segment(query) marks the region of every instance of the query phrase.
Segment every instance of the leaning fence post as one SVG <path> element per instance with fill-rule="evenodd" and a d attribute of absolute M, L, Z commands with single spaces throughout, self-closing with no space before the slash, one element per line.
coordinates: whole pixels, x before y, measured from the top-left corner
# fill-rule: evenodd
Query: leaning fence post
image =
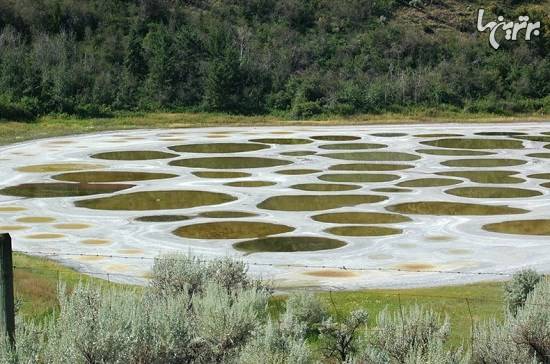
<path fill-rule="evenodd" d="M 0 329 L 9 339 L 11 345 L 15 345 L 15 327 L 13 277 L 12 252 L 12 241 L 9 234 L 0 234 Z"/>

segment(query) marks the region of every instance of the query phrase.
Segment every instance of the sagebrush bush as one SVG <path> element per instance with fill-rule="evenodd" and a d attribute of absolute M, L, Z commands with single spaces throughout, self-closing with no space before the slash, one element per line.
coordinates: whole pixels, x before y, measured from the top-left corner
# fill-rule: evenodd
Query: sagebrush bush
<path fill-rule="evenodd" d="M 507 282 L 504 287 L 505 294 L 504 297 L 509 311 L 514 315 L 520 307 L 522 307 L 526 300 L 529 293 L 532 291 L 542 278 L 542 275 L 531 269 L 526 269 L 514 274 L 511 281 Z"/>
<path fill-rule="evenodd" d="M 268 304 L 271 292 L 246 275 L 247 267 L 242 262 L 223 259 L 207 262 L 181 255 L 163 257 L 155 262 L 151 285 L 140 289 L 116 289 L 80 284 L 70 291 L 63 286 L 59 287 L 59 311 L 42 322 L 24 321 L 17 317 L 16 347 L 12 348 L 5 337 L 0 337 L 0 364 L 131 364 L 228 363 L 307 364 L 320 361 L 371 364 L 509 364 L 514 363 L 549 364 L 550 352 L 550 281 L 542 277 L 513 313 L 508 311 L 503 322 L 494 320 L 476 326 L 470 352 L 448 346 L 450 328 L 448 319 L 420 306 L 405 307 L 397 313 L 381 312 L 372 328 L 366 328 L 368 313 L 363 310 L 352 311 L 348 316 L 335 318 L 329 315 L 312 293 L 295 293 L 288 297 L 285 311 L 278 315 L 270 311 Z M 515 276 L 509 287 L 526 287 L 525 282 L 533 282 L 534 272 L 524 272 Z"/>
<path fill-rule="evenodd" d="M 425 309 L 420 306 L 416 305 L 403 309 L 403 312 L 390 313 L 386 310 L 382 311 L 377 318 L 376 329 L 367 332 L 365 350 L 360 359 L 372 363 L 413 363 L 425 361 L 429 362 L 444 356 L 450 360 L 443 363 L 459 363 L 463 360 L 460 354 L 461 348 L 457 353 L 442 349 L 450 333 L 450 325 L 447 316 L 443 320 L 440 315 L 429 309 Z"/>
<path fill-rule="evenodd" d="M 306 328 L 304 324 L 299 322 L 297 319 L 287 312 L 279 322 L 270 320 L 266 325 L 260 328 L 254 337 L 244 348 L 240 355 L 238 362 L 245 364 L 255 364 L 259 363 L 274 364 L 304 364 L 313 363 L 312 354 L 306 343 L 305 336 Z"/>
<path fill-rule="evenodd" d="M 232 292 L 228 292 L 218 284 L 211 283 L 206 286 L 205 293 L 202 297 L 197 296 L 193 297 L 193 310 L 195 319 L 194 332 L 198 337 L 202 346 L 201 351 L 205 352 L 208 362 L 225 362 L 237 354 L 237 350 L 245 344 L 251 337 L 254 331 L 262 324 L 266 314 L 267 296 L 265 292 L 252 289 L 243 290 L 239 289 Z"/>
<path fill-rule="evenodd" d="M 151 286 L 139 291 L 130 289 L 114 290 L 80 284 L 71 293 L 61 286 L 59 293 L 60 312 L 39 326 L 27 322 L 18 324 L 16 351 L 12 351 L 5 339 L 1 344 L 0 357 L 3 363 L 50 363 L 55 364 L 76 363 L 216 363 L 236 361 L 243 347 L 265 328 L 269 291 L 255 285 L 246 276 L 246 266 L 240 262 L 223 259 L 206 263 L 193 258 L 182 256 L 170 256 L 156 261 Z M 296 344 L 303 345 L 303 339 Z"/>
<path fill-rule="evenodd" d="M 162 256 L 156 259 L 153 266 L 151 284 L 154 290 L 159 294 L 171 294 L 181 292 L 186 292 L 191 295 L 202 292 L 207 282 L 215 282 L 229 291 L 240 288 L 247 288 L 255 285 L 261 289 L 259 282 L 252 281 L 247 275 L 248 267 L 241 261 L 234 260 L 230 258 L 222 258 L 209 261 L 202 260 L 193 256 L 181 254 L 166 256 Z"/>
<path fill-rule="evenodd" d="M 512 363 L 541 363 L 546 364 L 550 363 L 550 310 L 548 306 L 550 299 L 550 281 L 546 279 L 541 279 L 527 296 L 523 304 L 519 306 L 515 314 L 509 313 L 502 324 L 493 320 L 479 325 L 475 330 L 473 350 L 473 363 L 493 363 L 497 364 Z"/>
<path fill-rule="evenodd" d="M 305 324 L 311 330 L 315 330 L 316 327 L 328 318 L 328 313 L 319 300 L 311 292 L 293 292 L 288 297 L 286 301 L 286 309 L 287 313 L 295 317 L 300 322 Z"/>

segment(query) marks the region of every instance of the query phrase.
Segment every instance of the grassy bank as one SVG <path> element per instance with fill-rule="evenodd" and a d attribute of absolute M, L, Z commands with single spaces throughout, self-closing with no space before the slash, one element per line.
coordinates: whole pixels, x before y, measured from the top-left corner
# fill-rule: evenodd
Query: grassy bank
<path fill-rule="evenodd" d="M 395 114 L 391 113 L 383 114 L 356 115 L 346 118 L 326 116 L 318 119 L 306 120 L 294 120 L 272 116 L 240 116 L 224 114 L 204 113 L 163 113 L 135 114 L 110 118 L 102 118 L 80 119 L 65 117 L 44 117 L 32 123 L 0 121 L 0 145 L 32 139 L 75 134 L 89 133 L 101 131 L 147 128 L 175 128 L 198 127 L 262 125 L 282 126 L 293 125 L 338 125 L 355 124 L 360 125 L 383 124 L 390 125 L 395 124 L 449 122 L 474 122 L 478 123 L 499 122 L 505 123 L 527 121 L 548 121 L 550 118 L 535 114 L 520 114 L 513 116 L 501 116 L 490 114 L 471 114 L 447 112 L 437 112 L 433 110 L 421 110 L 405 114 Z"/>
<path fill-rule="evenodd" d="M 56 308 L 58 304 L 57 297 L 57 288 L 60 283 L 66 284 L 69 289 L 80 281 L 102 285 L 102 286 L 115 288 L 124 286 L 86 275 L 48 259 L 15 253 L 13 258 L 14 270 L 14 288 L 18 309 L 18 313 L 25 317 L 39 320 L 51 314 Z"/>
<path fill-rule="evenodd" d="M 502 283 L 488 282 L 468 285 L 397 290 L 383 289 L 356 291 L 322 292 L 318 293 L 319 297 L 333 315 L 344 315 L 361 307 L 369 312 L 371 324 L 375 319 L 378 313 L 386 307 L 397 315 L 402 307 L 418 303 L 432 308 L 443 315 L 449 315 L 452 327 L 452 344 L 460 344 L 469 339 L 472 322 L 469 311 L 471 311 L 473 322 L 478 322 L 493 317 L 502 318 Z M 47 259 L 19 254 L 14 255 L 15 294 L 19 303 L 19 313 L 25 317 L 39 320 L 51 314 L 57 308 L 57 288 L 59 283 L 64 283 L 70 288 L 80 281 L 93 283 L 115 289 L 129 286 L 112 283 L 82 274 L 72 269 Z M 274 313 L 282 309 L 285 297 L 277 296 L 271 300 Z"/>
<path fill-rule="evenodd" d="M 386 308 L 396 314 L 400 314 L 400 309 L 405 306 L 417 304 L 426 307 L 430 307 L 444 316 L 448 315 L 452 326 L 450 343 L 458 345 L 467 342 L 471 335 L 472 324 L 478 322 L 495 317 L 500 320 L 503 316 L 503 284 L 499 282 L 486 282 L 466 285 L 398 290 L 390 290 L 382 289 L 331 293 L 325 292 L 319 294 L 323 301 L 337 315 L 361 308 L 366 309 L 370 316 L 369 322 L 374 322 L 379 312 Z"/>

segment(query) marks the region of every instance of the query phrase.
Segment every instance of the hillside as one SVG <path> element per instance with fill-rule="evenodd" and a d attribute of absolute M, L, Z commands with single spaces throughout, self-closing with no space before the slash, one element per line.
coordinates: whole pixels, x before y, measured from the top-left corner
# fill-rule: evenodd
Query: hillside
<path fill-rule="evenodd" d="M 550 1 L 474 1 L 320 0 L 207 0 L 123 0 L 0 0 L 0 119 L 30 119 L 47 114 L 74 114 L 87 117 L 106 116 L 118 111 L 212 111 L 239 114 L 268 114 L 307 118 L 317 115 L 346 115 L 364 113 L 404 112 L 420 109 L 450 110 L 455 112 L 508 114 L 521 113 L 547 114 L 550 109 Z M 530 41 L 503 42 L 498 52 L 488 45 L 488 34 L 476 31 L 477 9 L 484 5 L 489 20 L 501 15 L 512 21 L 525 14 L 542 23 L 541 35 Z"/>

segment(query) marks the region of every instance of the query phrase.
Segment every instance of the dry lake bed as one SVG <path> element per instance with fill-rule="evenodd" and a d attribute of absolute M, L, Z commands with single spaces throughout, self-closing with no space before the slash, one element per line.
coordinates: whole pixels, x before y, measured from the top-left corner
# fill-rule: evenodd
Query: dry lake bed
<path fill-rule="evenodd" d="M 498 279 L 504 276 L 478 273 L 510 273 L 527 266 L 550 273 L 550 123 L 520 123 L 516 124 L 442 124 L 390 126 L 281 127 L 234 127 L 124 131 L 53 138 L 20 143 L 0 148 L 0 230 L 12 233 L 15 249 L 40 255 L 47 253 L 67 265 L 121 282 L 144 283 L 156 255 L 176 251 L 204 257 L 233 256 L 250 263 L 250 272 L 286 287 L 304 286 L 345 288 L 426 286 Z"/>

